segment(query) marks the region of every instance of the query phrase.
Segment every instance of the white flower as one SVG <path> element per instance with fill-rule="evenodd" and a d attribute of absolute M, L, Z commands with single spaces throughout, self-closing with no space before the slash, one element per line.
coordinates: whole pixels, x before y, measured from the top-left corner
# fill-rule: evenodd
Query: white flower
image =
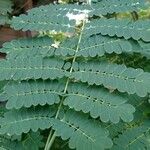
<path fill-rule="evenodd" d="M 59 41 L 54 41 L 56 42 L 51 45 L 51 46 L 55 48 L 58 48 L 60 43 Z"/>
<path fill-rule="evenodd" d="M 70 20 L 76 20 L 76 25 L 78 25 L 83 21 L 88 21 L 88 16 L 89 10 L 82 10 L 84 11 L 79 11 L 79 14 L 75 14 L 71 13 L 68 12 L 66 15 L 69 19 Z"/>

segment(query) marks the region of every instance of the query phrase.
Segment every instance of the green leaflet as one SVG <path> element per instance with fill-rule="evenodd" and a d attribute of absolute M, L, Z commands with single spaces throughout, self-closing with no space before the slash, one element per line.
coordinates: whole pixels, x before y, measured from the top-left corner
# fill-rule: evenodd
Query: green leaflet
<path fill-rule="evenodd" d="M 50 118 L 54 115 L 55 111 L 54 107 L 50 107 L 46 106 L 48 107 L 32 107 L 28 109 L 26 109 L 12 110 L 6 113 L 5 112 L 4 118 L 0 118 L 0 134 L 6 134 L 15 135 L 13 134 L 19 135 L 23 133 L 27 133 L 31 130 L 30 129 L 35 132 L 39 129 L 41 129 L 43 130 L 51 127 L 52 122 L 51 121 L 52 118 Z"/>
<path fill-rule="evenodd" d="M 121 96 L 116 93 L 115 94 L 111 93 L 103 88 L 93 87 L 92 86 L 90 87 L 80 84 L 75 84 L 75 83 L 68 87 L 68 92 L 67 97 L 64 102 L 64 104 L 70 106 L 68 107 L 73 108 L 77 111 L 78 111 L 82 110 L 85 113 L 90 112 L 90 115 L 94 118 L 101 117 L 99 118 L 103 121 L 101 122 L 107 122 L 109 121 L 114 123 L 118 123 L 121 117 L 122 121 L 129 122 L 133 120 L 133 113 L 135 112 L 135 108 L 131 105 L 126 103 L 127 99 L 125 97 Z"/>
<path fill-rule="evenodd" d="M 132 38 L 136 40 L 142 39 L 143 40 L 147 42 L 149 42 L 150 40 L 150 26 L 149 28 L 150 21 L 148 20 L 139 20 L 135 22 L 130 21 L 130 20 L 123 19 L 118 20 L 113 18 L 110 19 L 102 18 L 98 20 L 94 20 L 87 24 L 87 25 L 84 32 L 86 33 L 83 33 L 87 35 L 87 36 L 95 34 L 100 33 L 103 35 L 108 35 L 112 37 L 116 35 L 118 37 L 125 37 L 123 38 L 128 39 Z"/>
<path fill-rule="evenodd" d="M 7 54 L 7 58 L 10 59 L 11 57 L 11 59 L 15 58 L 20 57 L 24 58 L 25 56 L 28 57 L 38 56 L 39 57 L 54 56 L 68 56 L 66 55 L 74 56 L 75 52 L 74 47 L 72 47 L 72 43 L 73 45 L 77 43 L 77 38 L 75 39 L 76 41 L 75 41 L 72 39 L 65 40 L 65 43 L 64 41 L 61 47 L 57 48 L 54 46 L 54 40 L 51 38 L 47 36 L 43 36 L 45 37 L 36 37 L 24 39 L 14 40 L 10 41 L 12 42 L 7 42 L 3 44 L 3 48 L 0 49 L 0 52 L 5 53 Z"/>
<path fill-rule="evenodd" d="M 55 49 L 52 45 L 55 42 L 52 39 L 52 38 L 46 36 L 44 37 L 36 37 L 24 39 L 14 40 L 10 41 L 12 42 L 7 42 L 3 44 L 3 48 L 0 49 L 0 52 L 5 53 L 7 54 L 7 58 L 26 57 L 40 56 L 52 55 Z"/>
<path fill-rule="evenodd" d="M 7 109 L 13 109 L 11 108 L 19 109 L 22 107 L 28 107 L 40 105 L 42 106 L 47 104 L 49 105 L 53 105 L 54 103 L 58 103 L 60 102 L 60 98 L 59 95 L 63 94 L 64 84 L 52 81 L 27 81 L 29 82 L 24 81 L 26 82 L 8 84 L 5 88 L 4 91 L 6 99 L 4 100 L 8 100 L 6 106 Z"/>
<path fill-rule="evenodd" d="M 77 52 L 77 56 L 89 57 L 102 56 L 106 53 L 110 54 L 114 52 L 114 53 L 119 54 L 127 52 L 132 52 L 132 46 L 129 41 L 128 41 L 124 39 L 112 37 L 114 38 L 112 38 L 108 36 L 103 36 L 100 34 L 96 35 L 94 35 L 90 37 L 86 37 L 86 36 L 81 40 L 80 49 L 78 53 Z"/>
<path fill-rule="evenodd" d="M 56 132 L 55 131 L 56 136 L 61 136 L 62 139 L 65 140 L 69 138 L 69 147 L 72 149 L 76 148 L 78 150 L 102 150 L 110 148 L 112 146 L 112 142 L 111 141 L 108 137 L 108 131 L 104 129 L 101 127 L 99 122 L 88 119 L 87 116 L 83 115 L 82 113 L 78 113 L 70 110 L 71 111 L 68 111 L 63 119 L 59 120 L 54 120 L 53 124 L 53 128 Z"/>
<path fill-rule="evenodd" d="M 52 79 L 61 78 L 68 74 L 66 70 L 63 69 L 64 63 L 64 62 L 65 61 L 54 58 L 46 58 L 42 59 L 41 57 L 27 58 L 28 57 L 22 58 L 21 57 L 14 60 L 13 59 L 7 60 L 1 60 L 0 63 L 0 74 L 4 76 L 0 76 L 0 81 L 5 80 L 22 80 L 33 79 L 37 79 L 41 78 L 43 79 L 47 79 L 51 78 Z"/>
<path fill-rule="evenodd" d="M 134 11 L 138 11 L 141 10 L 141 9 L 146 7 L 145 0 L 122 0 L 124 1 L 116 0 L 112 0 L 110 4 L 110 1 L 108 0 L 93 0 L 92 7 L 95 10 L 90 13 L 93 15 L 98 15 L 96 16 L 103 15 L 107 15 L 107 13 L 111 14 L 113 13 L 126 12 L 130 11 L 130 12 Z"/>
<path fill-rule="evenodd" d="M 142 69 L 138 69 L 128 68 L 127 67 L 123 65 L 111 64 L 104 62 L 99 62 L 101 63 L 95 62 L 87 62 L 83 63 L 75 63 L 74 66 L 74 71 L 71 76 L 71 77 L 81 81 L 84 82 L 89 82 L 87 83 L 91 85 L 95 84 L 98 85 L 102 85 L 103 83 L 104 87 L 105 87 L 109 89 L 117 89 L 121 92 L 126 92 L 130 94 L 132 94 L 136 93 L 137 95 L 142 97 L 146 96 L 149 91 L 150 93 L 150 83 L 149 85 L 150 78 L 150 74 L 147 72 L 143 72 L 143 70 Z"/>
<path fill-rule="evenodd" d="M 54 30 L 59 32 L 63 31 L 64 32 L 74 32 L 75 30 L 75 24 L 76 24 L 75 20 L 71 19 L 68 18 L 67 14 L 73 13 L 74 14 L 78 14 L 76 13 L 82 14 L 87 7 L 90 7 L 88 6 L 86 7 L 82 6 L 69 4 L 67 5 L 54 5 L 50 4 L 52 5 L 43 6 L 29 10 L 27 15 L 21 15 L 18 17 L 14 17 L 12 20 L 11 26 L 15 29 L 17 30 L 21 29 L 24 31 L 30 30 L 33 31 L 47 31 Z"/>
<path fill-rule="evenodd" d="M 98 35 L 94 35 L 89 37 L 86 37 L 86 36 L 81 39 L 81 42 L 79 46 L 79 51 L 75 54 L 79 57 L 80 56 L 85 57 L 89 57 L 102 56 L 106 53 L 112 54 L 110 53 L 114 53 L 112 52 L 119 54 L 123 52 L 131 52 L 133 51 L 131 43 L 128 41 L 120 38 L 112 38 L 107 36 L 103 36 L 99 34 Z M 62 44 L 58 45 L 60 46 L 56 49 L 55 54 L 56 55 L 65 56 L 70 55 L 74 55 L 75 53 L 75 49 L 78 42 L 78 39 L 76 38 L 66 39 Z"/>

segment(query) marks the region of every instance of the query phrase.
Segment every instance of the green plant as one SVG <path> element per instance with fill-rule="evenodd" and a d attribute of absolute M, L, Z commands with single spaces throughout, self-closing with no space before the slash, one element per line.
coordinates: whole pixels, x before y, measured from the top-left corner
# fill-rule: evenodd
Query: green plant
<path fill-rule="evenodd" d="M 148 99 L 150 91 L 150 75 L 149 70 L 144 66 L 148 66 L 150 53 L 150 21 L 145 19 L 134 21 L 134 19 L 116 18 L 116 13 L 131 11 L 139 11 L 147 5 L 144 1 L 132 0 L 126 0 L 122 1 L 118 0 L 113 0 L 111 4 L 109 0 L 91 2 L 91 5 L 64 4 L 51 5 L 43 6 L 30 10 L 27 15 L 22 14 L 18 17 L 14 17 L 10 26 L 17 30 L 27 31 L 28 30 L 38 32 L 37 36 L 25 39 L 15 40 L 4 44 L 0 51 L 7 54 L 6 59 L 0 61 L 0 81 L 6 82 L 1 93 L 1 101 L 6 101 L 6 112 L 1 113 L 0 125 L 1 143 L 1 147 L 5 149 L 13 149 L 14 143 L 20 150 L 31 149 L 35 150 L 43 146 L 43 142 L 45 142 L 45 150 L 53 149 L 57 148 L 53 144 L 55 140 L 58 136 L 68 144 L 70 149 L 85 150 L 121 149 L 146 150 L 150 148 L 150 137 L 149 104 Z M 26 139 L 31 133 L 36 140 L 36 136 L 41 136 L 39 137 L 35 148 L 33 143 L 29 140 L 29 144 L 23 144 Z M 10 148 L 7 148 L 5 141 L 9 143 Z M 62 147 L 60 145 L 59 149 L 67 149 Z M 47 136 L 47 140 L 41 138 Z"/>
<path fill-rule="evenodd" d="M 4 24 L 9 22 L 9 17 L 8 13 L 11 13 L 12 11 L 12 1 L 10 0 L 0 0 L 0 25 L 4 25 Z"/>

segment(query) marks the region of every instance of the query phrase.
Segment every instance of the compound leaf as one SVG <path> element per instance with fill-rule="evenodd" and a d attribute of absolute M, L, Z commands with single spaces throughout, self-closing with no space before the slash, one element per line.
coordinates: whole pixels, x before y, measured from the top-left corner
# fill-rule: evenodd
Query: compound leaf
<path fill-rule="evenodd" d="M 111 37 L 116 35 L 118 37 L 125 37 L 123 38 L 128 39 L 132 38 L 136 40 L 142 39 L 143 40 L 147 42 L 149 42 L 150 40 L 150 26 L 149 28 L 150 21 L 148 20 L 139 20 L 135 22 L 129 21 L 131 20 L 123 19 L 116 19 L 112 18 L 110 19 L 102 18 L 98 20 L 94 20 L 87 24 L 84 32 L 87 36 L 100 33 L 103 35 L 107 35 L 111 36 Z"/>
<path fill-rule="evenodd" d="M 16 134 L 17 135 L 21 135 L 22 133 L 26 133 L 30 131 L 31 130 L 35 132 L 39 129 L 41 129 L 43 130 L 51 127 L 51 117 L 54 115 L 55 111 L 54 107 L 49 107 L 45 106 L 47 107 L 32 107 L 28 109 L 23 108 L 18 110 L 12 110 L 4 114 L 4 117 L 0 118 L 0 134 L 7 134 L 12 135 Z"/>
<path fill-rule="evenodd" d="M 54 58 L 44 58 L 44 59 L 40 57 L 29 58 L 25 57 L 24 58 L 20 57 L 19 58 L 6 60 L 1 60 L 0 63 L 0 72 L 1 76 L 0 77 L 0 81 L 5 80 L 21 80 L 34 79 L 38 79 L 42 78 L 43 79 L 47 79 L 51 78 L 52 79 L 61 78 L 68 74 L 68 72 L 67 71 L 63 69 L 64 64 L 65 64 L 63 60 L 58 59 Z"/>
<path fill-rule="evenodd" d="M 85 113 L 90 112 L 90 115 L 94 118 L 101 117 L 99 118 L 103 121 L 101 122 L 106 122 L 110 121 L 114 123 L 118 123 L 121 117 L 122 121 L 129 122 L 133 120 L 133 113 L 135 112 L 135 108 L 131 105 L 127 103 L 126 104 L 127 100 L 124 96 L 120 96 L 116 93 L 111 93 L 103 88 L 88 86 L 80 84 L 76 84 L 74 83 L 68 87 L 68 94 L 66 95 L 67 97 L 64 101 L 64 105 L 68 105 L 70 107 L 68 108 L 73 108 L 77 111 L 83 110 L 82 111 Z"/>
<path fill-rule="evenodd" d="M 50 4 L 52 5 L 43 6 L 29 10 L 27 15 L 25 15 L 23 14 L 18 17 L 14 17 L 12 20 L 11 25 L 14 29 L 18 30 L 22 29 L 24 31 L 30 30 L 33 31 L 50 31 L 54 30 L 58 32 L 74 32 L 76 28 L 75 29 L 76 22 L 75 18 L 70 18 L 70 14 L 79 15 L 85 14 L 86 7 L 82 6 L 69 4 L 67 5 L 54 5 Z"/>
<path fill-rule="evenodd" d="M 7 109 L 11 109 L 16 108 L 14 109 L 19 109 L 22 107 L 27 107 L 27 108 L 32 106 L 43 105 L 41 106 L 48 104 L 48 105 L 52 105 L 60 102 L 60 98 L 59 95 L 61 95 L 64 88 L 64 84 L 56 82 L 57 81 L 45 81 L 42 80 L 38 81 L 23 81 L 18 83 L 14 83 L 6 85 L 4 89 L 5 96 L 7 101 L 6 106 Z"/>
<path fill-rule="evenodd" d="M 0 52 L 5 53 L 7 54 L 7 58 L 11 58 L 22 57 L 24 58 L 25 56 L 27 57 L 44 56 L 42 57 L 47 56 L 48 52 L 49 54 L 49 56 L 53 54 L 55 48 L 52 47 L 52 45 L 54 42 L 50 37 L 44 36 L 46 37 L 36 37 L 24 39 L 14 40 L 10 41 L 12 42 L 7 42 L 3 44 L 3 48 L 0 49 Z"/>
<path fill-rule="evenodd" d="M 140 96 L 143 97 L 147 95 L 150 91 L 150 85 L 149 83 L 150 79 L 150 75 L 148 72 L 144 72 L 142 69 L 138 69 L 128 68 L 124 65 L 110 64 L 111 63 L 101 62 L 102 63 L 94 62 L 90 62 L 92 61 L 88 62 L 78 63 L 74 63 L 74 71 L 71 76 L 77 80 L 79 80 L 83 82 L 87 82 L 91 85 L 95 84 L 97 85 L 101 85 L 103 84 L 106 88 L 111 89 L 117 89 L 121 92 L 128 92 L 129 94 L 133 94 L 135 93 Z"/>
<path fill-rule="evenodd" d="M 116 13 L 125 12 L 140 11 L 141 9 L 146 7 L 146 3 L 145 0 L 122 0 L 124 1 L 116 0 L 112 0 L 110 4 L 110 1 L 108 0 L 94 0 L 92 4 L 91 4 L 93 9 L 95 9 L 89 14 L 94 15 L 98 15 L 96 16 L 103 15 L 107 15 L 107 13 L 111 14 Z"/>
<path fill-rule="evenodd" d="M 53 128 L 55 131 L 55 135 L 57 136 L 61 136 L 62 139 L 65 140 L 69 138 L 69 146 L 71 149 L 84 150 L 103 150 L 112 147 L 112 143 L 109 137 L 108 136 L 109 134 L 107 130 L 101 127 L 99 122 L 88 119 L 87 116 L 83 115 L 82 113 L 78 113 L 70 110 L 71 111 L 68 111 L 63 119 L 59 120 L 54 120 L 53 124 Z"/>

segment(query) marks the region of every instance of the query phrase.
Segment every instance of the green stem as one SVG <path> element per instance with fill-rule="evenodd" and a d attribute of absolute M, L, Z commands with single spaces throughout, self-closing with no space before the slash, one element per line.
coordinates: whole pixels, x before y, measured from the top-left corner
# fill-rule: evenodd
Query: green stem
<path fill-rule="evenodd" d="M 51 129 L 46 143 L 44 150 L 47 150 L 48 149 L 48 145 L 52 135 L 53 130 Z"/>
<path fill-rule="evenodd" d="M 79 49 L 79 46 L 81 41 L 84 28 L 85 24 L 85 21 L 83 21 L 83 25 L 82 26 L 81 31 L 78 42 L 77 47 L 75 53 L 75 55 L 72 61 L 72 65 L 69 72 L 72 73 L 73 69 L 73 63 L 74 63 L 76 59 L 76 55 Z M 44 150 L 50 150 L 51 147 L 56 137 L 56 133 L 54 131 L 53 135 L 51 135 L 51 131 L 49 135 L 46 143 L 49 143 L 47 144 L 46 145 Z M 64 99 L 63 97 L 59 105 L 55 118 L 56 120 L 58 118 L 61 108 L 63 104 Z M 62 93 L 66 94 L 69 82 L 70 82 L 70 80 L 68 77 L 64 90 L 64 92 Z"/>
<path fill-rule="evenodd" d="M 52 136 L 50 141 L 49 142 L 46 150 L 49 150 L 51 147 L 56 137 L 55 131 L 54 134 Z"/>

